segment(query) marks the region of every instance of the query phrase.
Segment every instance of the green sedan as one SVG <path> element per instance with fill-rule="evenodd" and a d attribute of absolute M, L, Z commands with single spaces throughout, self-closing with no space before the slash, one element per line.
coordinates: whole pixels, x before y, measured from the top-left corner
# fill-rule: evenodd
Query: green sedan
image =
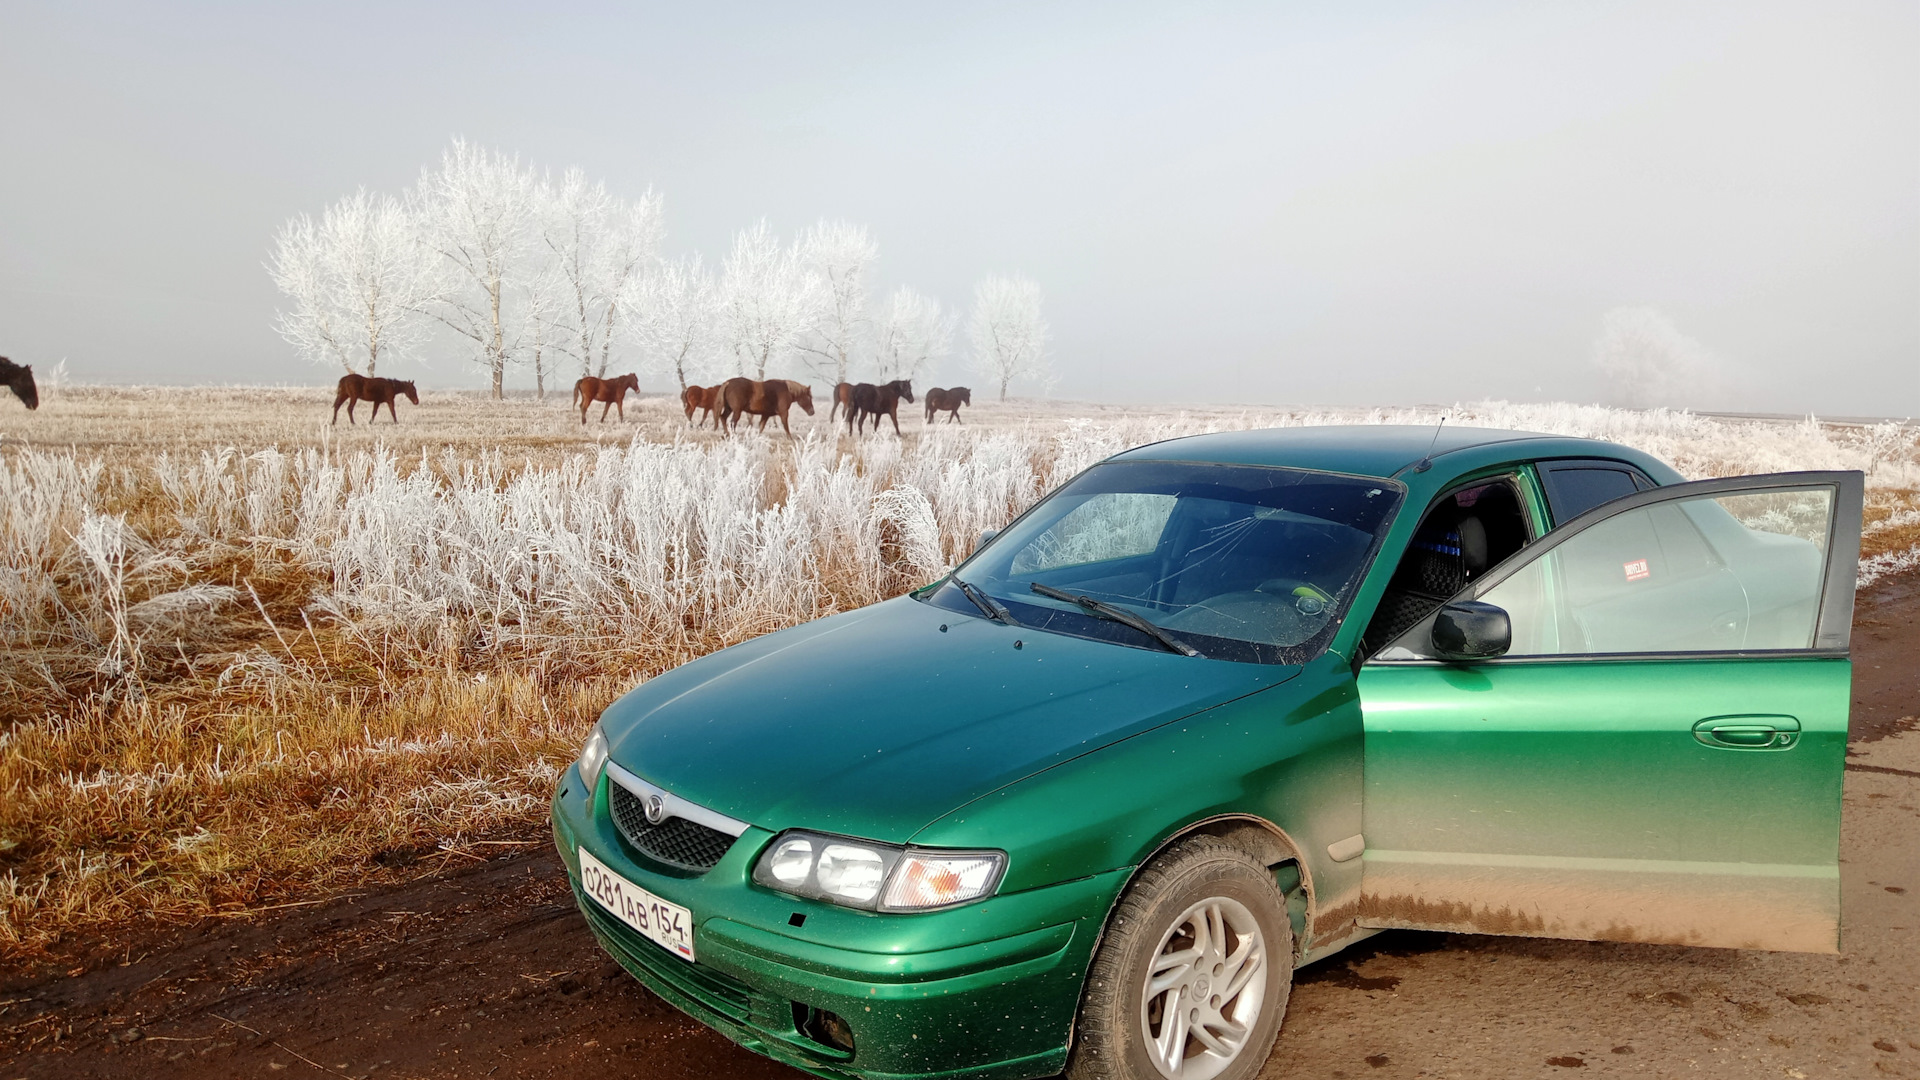
<path fill-rule="evenodd" d="M 1371 426 L 1250 431 L 1181 438 L 1124 452 L 1077 476 L 983 544 L 949 576 L 911 594 L 730 647 L 647 682 L 608 707 L 553 798 L 553 832 L 587 921 L 606 950 L 658 995 L 747 1047 L 820 1076 L 1210 1080 L 1255 1076 L 1274 1047 L 1294 971 L 1386 928 L 1826 952 L 1839 947 L 1838 842 L 1850 679 L 1848 648 L 1862 504 L 1860 473 L 1810 472 L 1692 482 L 1646 454 L 1602 442 L 1501 431 Z"/>

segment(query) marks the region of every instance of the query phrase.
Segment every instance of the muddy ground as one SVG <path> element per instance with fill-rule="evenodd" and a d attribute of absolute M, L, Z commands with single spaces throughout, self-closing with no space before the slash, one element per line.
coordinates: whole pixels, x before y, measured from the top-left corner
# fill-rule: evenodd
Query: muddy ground
<path fill-rule="evenodd" d="M 100 941 L 63 959 L 57 972 L 0 972 L 0 1078 L 463 1077 L 797 1078 L 801 1075 L 745 1052 L 651 996 L 598 951 L 574 909 L 554 854 L 535 843 L 442 877 L 239 923 L 215 921 L 147 940 Z M 1342 1078 L 1587 1076 L 1781 1078 L 1920 1076 L 1920 730 L 1920 576 L 1906 575 L 1863 597 L 1856 617 L 1853 746 L 1847 773 L 1842 867 L 1846 933 L 1843 955 L 1822 956 L 1389 932 L 1299 973 L 1282 1039 L 1263 1077 Z"/>

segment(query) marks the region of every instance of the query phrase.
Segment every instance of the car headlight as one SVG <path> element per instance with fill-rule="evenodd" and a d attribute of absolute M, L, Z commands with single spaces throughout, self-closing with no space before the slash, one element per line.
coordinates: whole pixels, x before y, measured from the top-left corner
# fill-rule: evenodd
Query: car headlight
<path fill-rule="evenodd" d="M 600 775 L 609 757 L 609 744 L 600 725 L 597 721 L 590 732 L 579 757 L 578 768 L 587 793 L 587 798 L 591 800 L 597 788 Z"/>
<path fill-rule="evenodd" d="M 951 906 L 991 895 L 1005 870 L 1006 854 L 996 851 L 953 851 L 904 847 L 800 831 L 789 831 L 778 836 L 757 861 L 753 877 L 757 883 L 782 892 L 867 910 L 888 911 L 922 911 Z"/>

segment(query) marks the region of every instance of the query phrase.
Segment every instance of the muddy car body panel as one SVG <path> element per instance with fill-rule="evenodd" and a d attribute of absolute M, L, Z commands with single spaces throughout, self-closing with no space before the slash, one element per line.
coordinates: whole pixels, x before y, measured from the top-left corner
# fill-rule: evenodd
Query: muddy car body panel
<path fill-rule="evenodd" d="M 1196 831 L 1227 839 L 1270 867 L 1293 925 L 1293 963 L 1309 963 L 1385 926 L 1831 951 L 1837 931 L 1837 833 L 1849 676 L 1844 627 L 1858 538 L 1858 474 L 1802 474 L 1691 486 L 1659 460 L 1611 444 L 1522 433 L 1373 427 L 1241 432 L 1176 440 L 1121 453 L 1041 502 L 946 578 L 914 594 L 763 637 L 662 674 L 608 708 L 593 776 L 570 768 L 553 802 L 554 837 L 597 938 L 649 988 L 744 1045 L 824 1077 L 1050 1076 L 1067 1065 L 1084 981 L 1116 904 L 1143 865 Z M 875 910 L 770 886 L 765 865 L 795 836 L 917 853 L 988 854 L 1002 859 L 987 896 L 930 911 Z M 662 861 L 616 824 L 614 771 L 738 825 L 710 867 Z M 626 881 L 692 913 L 697 961 L 685 961 L 626 926 L 581 890 L 581 849 Z M 1479 619 L 1509 605 L 1513 655 L 1438 655 L 1442 618 Z M 1272 581 L 1222 585 L 1249 536 L 1296 545 L 1300 568 Z M 1030 581 L 1082 599 L 1140 595 L 1170 642 L 1083 605 L 1012 587 Z M 1651 621 L 1636 610 L 1697 615 L 1696 637 L 1629 648 Z M 1279 611 L 1287 632 L 1234 630 Z M 1060 532 L 1075 514 L 1102 516 L 1093 532 Z M 1675 544 L 1677 522 L 1700 531 L 1699 551 Z M 1181 597 L 1193 581 L 1214 581 L 1199 603 Z M 1413 574 L 1435 558 L 1457 575 Z"/>
<path fill-rule="evenodd" d="M 1099 923 L 1126 876 L 1123 870 L 992 898 L 964 907 L 907 916 L 857 911 L 771 892 L 751 884 L 752 863 L 775 833 L 749 830 L 713 869 L 695 878 L 674 878 L 628 855 L 599 797 L 590 811 L 576 768 L 570 772 L 554 802 L 555 841 L 568 866 L 578 902 L 599 942 L 641 982 L 676 1006 L 756 1052 L 824 1076 L 1046 1076 L 1065 1065 L 1064 1038 Z M 688 964 L 621 924 L 582 892 L 578 848 L 584 844 L 622 876 L 697 913 L 698 963 Z M 807 1035 L 794 1003 L 844 1016 L 854 1029 L 859 1060 Z"/>
<path fill-rule="evenodd" d="M 1363 924 L 1604 940 L 1832 952 L 1839 948 L 1838 840 L 1851 673 L 1848 649 L 1862 492 L 1858 473 L 1805 473 L 1687 483 L 1625 497 L 1564 526 L 1461 594 L 1495 600 L 1522 621 L 1506 654 L 1485 664 L 1435 658 L 1424 622 L 1367 663 L 1359 676 L 1366 730 L 1367 856 Z M 1767 526 L 1746 529 L 1734 513 Z"/>

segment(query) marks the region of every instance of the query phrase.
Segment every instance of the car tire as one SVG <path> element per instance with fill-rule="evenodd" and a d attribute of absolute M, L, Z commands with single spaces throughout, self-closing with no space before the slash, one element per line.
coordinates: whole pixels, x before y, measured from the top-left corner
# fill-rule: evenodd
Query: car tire
<path fill-rule="evenodd" d="M 1261 1070 L 1278 1036 L 1291 984 L 1295 946 L 1284 897 L 1271 871 L 1243 849 L 1211 835 L 1180 840 L 1148 864 L 1131 883 L 1114 912 L 1089 970 L 1066 1074 L 1069 1080 L 1248 1080 Z"/>

